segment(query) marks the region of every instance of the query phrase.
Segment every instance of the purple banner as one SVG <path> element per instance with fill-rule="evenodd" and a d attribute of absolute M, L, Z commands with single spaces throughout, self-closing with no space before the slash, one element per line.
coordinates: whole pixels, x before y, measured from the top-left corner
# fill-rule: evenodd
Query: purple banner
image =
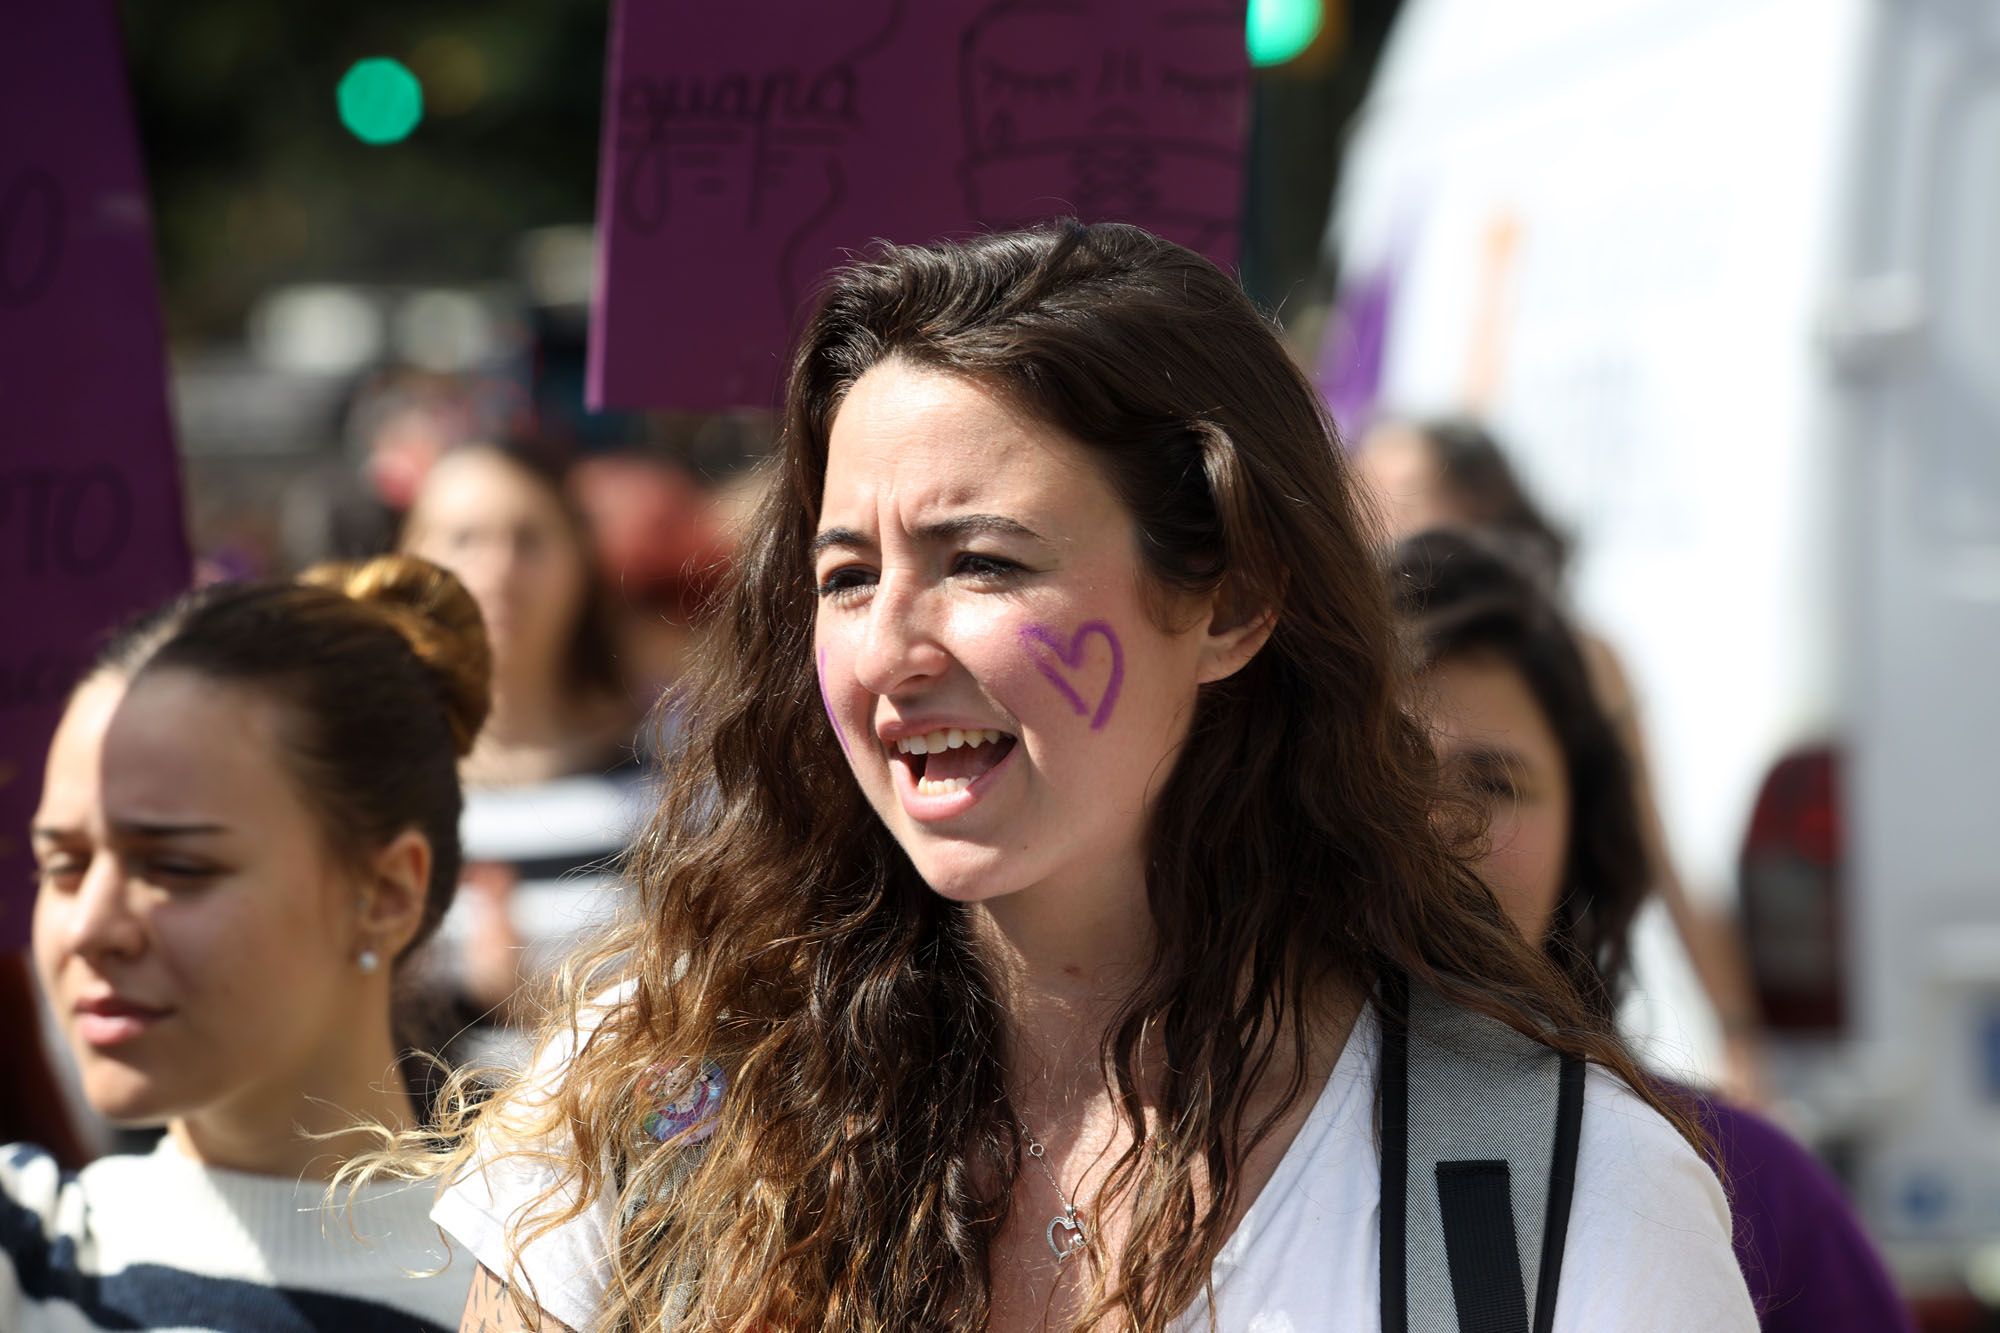
<path fill-rule="evenodd" d="M 113 5 L 107 0 L 14 6 L 0 50 L 0 608 L 0 952 L 19 948 L 27 938 L 31 876 L 26 831 L 39 797 L 46 746 L 77 671 L 93 655 L 107 627 L 185 586 L 189 567 L 176 459 L 167 414 L 164 355 L 145 188 Z"/>
<path fill-rule="evenodd" d="M 1245 0 L 744 0 L 616 0 L 599 187 L 600 278 L 591 345 L 590 398 L 595 407 L 709 410 L 774 403 L 789 341 L 824 271 L 876 238 L 912 242 L 1015 226 L 1057 214 L 1137 223 L 1199 250 L 1226 267 L 1236 263 L 1250 76 L 1244 42 Z"/>

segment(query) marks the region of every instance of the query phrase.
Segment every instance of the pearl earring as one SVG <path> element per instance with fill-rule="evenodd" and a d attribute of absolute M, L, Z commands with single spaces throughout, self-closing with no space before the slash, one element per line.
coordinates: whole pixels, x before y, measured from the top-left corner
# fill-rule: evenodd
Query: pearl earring
<path fill-rule="evenodd" d="M 379 969 L 381 961 L 379 954 L 372 948 L 364 948 L 359 954 L 356 961 L 361 971 L 365 974 L 373 974 Z"/>

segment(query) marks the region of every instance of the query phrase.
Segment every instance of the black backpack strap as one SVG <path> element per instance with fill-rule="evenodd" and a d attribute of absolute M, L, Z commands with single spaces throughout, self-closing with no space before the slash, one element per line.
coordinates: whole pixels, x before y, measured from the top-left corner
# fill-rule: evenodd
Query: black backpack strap
<path fill-rule="evenodd" d="M 1382 1333 L 1408 1333 L 1406 1247 L 1406 1213 L 1408 1162 L 1407 980 L 1400 971 L 1389 971 L 1382 977 L 1377 1002 L 1381 1025 L 1379 1096 L 1381 1167 L 1379 1222 L 1380 1307 Z"/>
<path fill-rule="evenodd" d="M 1562 1055 L 1559 1073 L 1559 1090 L 1555 1136 L 1548 1181 L 1547 1202 L 1533 1333 L 1552 1333 L 1579 1152 L 1585 1078 L 1585 1063 L 1572 1055 Z"/>
<path fill-rule="evenodd" d="M 1443 1162 L 1436 1164 L 1436 1184 L 1452 1294 L 1459 1330 L 1479 1330 L 1483 1333 L 1529 1333 L 1519 1247 L 1514 1223 L 1510 1164 L 1506 1159 Z"/>
<path fill-rule="evenodd" d="M 1460 1011 L 1398 976 L 1384 980 L 1376 1003 L 1382 1020 L 1380 1102 L 1382 1167 L 1380 1257 L 1382 1330 L 1387 1333 L 1545 1333 L 1552 1328 L 1573 1188 L 1582 1114 L 1583 1065 L 1484 1017 Z"/>

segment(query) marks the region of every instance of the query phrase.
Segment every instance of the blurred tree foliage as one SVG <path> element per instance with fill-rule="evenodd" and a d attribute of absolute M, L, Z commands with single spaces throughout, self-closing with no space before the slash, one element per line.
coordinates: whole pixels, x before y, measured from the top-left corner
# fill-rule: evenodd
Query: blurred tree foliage
<path fill-rule="evenodd" d="M 511 272 L 513 242 L 524 228 L 592 218 L 608 9 L 607 0 L 343 0 L 280 5 L 261 0 L 124 0 L 121 11 L 140 128 L 150 176 L 170 333 L 177 339 L 232 338 L 255 295 L 274 284 L 297 281 L 448 282 L 494 277 Z M 345 131 L 337 114 L 334 90 L 354 60 L 385 55 L 406 63 L 425 87 L 425 120 L 403 143 L 373 148 Z"/>

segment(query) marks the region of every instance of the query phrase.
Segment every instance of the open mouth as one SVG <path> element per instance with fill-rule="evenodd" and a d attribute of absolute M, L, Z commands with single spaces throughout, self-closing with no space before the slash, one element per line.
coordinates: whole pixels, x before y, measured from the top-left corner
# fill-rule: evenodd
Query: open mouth
<path fill-rule="evenodd" d="M 894 743 L 895 760 L 908 766 L 918 796 L 942 796 L 968 789 L 973 783 L 997 766 L 1018 742 L 1014 736 L 997 730 L 948 728 L 900 739 Z"/>

